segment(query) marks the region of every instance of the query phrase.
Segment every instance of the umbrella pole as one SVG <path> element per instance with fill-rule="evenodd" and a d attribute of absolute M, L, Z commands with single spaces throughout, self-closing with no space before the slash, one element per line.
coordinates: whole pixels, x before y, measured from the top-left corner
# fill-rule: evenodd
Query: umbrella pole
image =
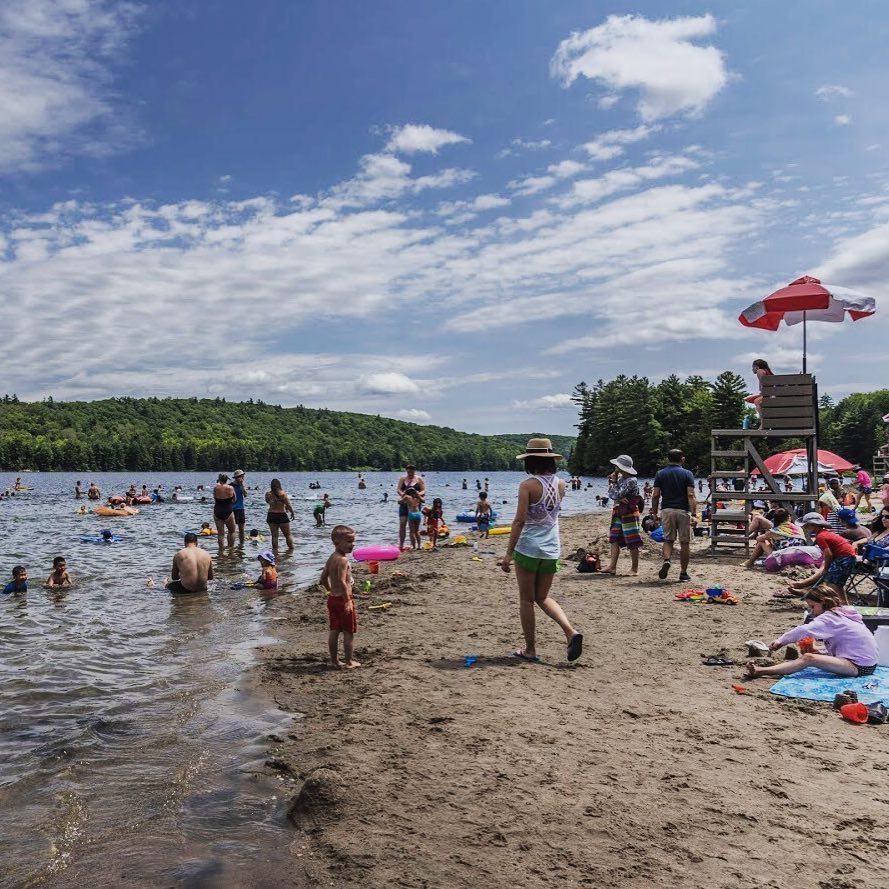
<path fill-rule="evenodd" d="M 804 309 L 803 314 L 803 354 L 802 373 L 807 374 L 807 323 L 806 319 L 807 313 Z"/>

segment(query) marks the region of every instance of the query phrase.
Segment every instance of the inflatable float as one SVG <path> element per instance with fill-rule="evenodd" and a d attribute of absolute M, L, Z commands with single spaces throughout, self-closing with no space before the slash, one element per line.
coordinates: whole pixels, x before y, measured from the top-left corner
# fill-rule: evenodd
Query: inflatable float
<path fill-rule="evenodd" d="M 134 502 L 140 504 L 148 504 L 152 503 L 151 496 L 145 495 L 143 496 L 139 496 L 134 498 Z"/>
<path fill-rule="evenodd" d="M 461 513 L 456 516 L 457 522 L 475 524 L 476 522 L 476 517 L 475 513 Z M 494 520 L 500 515 L 495 510 L 491 515 Z"/>
<path fill-rule="evenodd" d="M 172 502 L 180 503 L 184 503 L 193 502 L 195 498 L 191 496 L 185 495 L 180 495 L 174 494 L 171 498 Z"/>
<path fill-rule="evenodd" d="M 81 542 L 87 543 L 100 544 L 120 542 L 124 539 L 116 535 L 113 535 L 109 537 L 95 536 L 85 536 L 80 537 Z"/>
<path fill-rule="evenodd" d="M 491 536 L 496 536 L 508 534 L 510 533 L 512 529 L 511 525 L 509 526 L 502 526 L 491 528 L 489 529 L 488 534 Z"/>
<path fill-rule="evenodd" d="M 126 507 L 116 508 L 104 506 L 93 508 L 93 513 L 99 516 L 106 517 L 127 517 L 138 514 L 139 510 L 132 507 Z"/>
<path fill-rule="evenodd" d="M 400 554 L 400 548 L 396 545 L 388 545 L 382 544 L 378 545 L 360 547 L 353 550 L 352 555 L 356 561 L 389 561 L 397 559 Z"/>

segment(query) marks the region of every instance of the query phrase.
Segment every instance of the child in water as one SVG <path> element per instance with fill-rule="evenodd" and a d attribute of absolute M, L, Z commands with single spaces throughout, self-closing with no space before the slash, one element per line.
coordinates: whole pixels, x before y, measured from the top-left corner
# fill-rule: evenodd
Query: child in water
<path fill-rule="evenodd" d="M 352 669 L 362 666 L 354 657 L 353 647 L 354 635 L 357 631 L 357 617 L 352 594 L 352 581 L 351 568 L 348 557 L 354 548 L 355 532 L 350 526 L 338 525 L 332 529 L 331 537 L 335 550 L 328 559 L 321 574 L 320 585 L 328 591 L 327 606 L 329 621 L 328 645 L 331 667 L 339 669 Z M 343 633 L 344 662 L 339 659 L 339 637 Z"/>
<path fill-rule="evenodd" d="M 72 586 L 72 580 L 67 571 L 67 565 L 65 557 L 58 556 L 53 559 L 53 568 L 51 573 L 45 582 L 45 586 L 52 589 L 69 588 Z"/>
<path fill-rule="evenodd" d="M 265 540 L 265 536 L 261 535 L 258 529 L 251 529 L 248 536 L 248 540 L 251 544 L 258 545 L 258 543 Z"/>
<path fill-rule="evenodd" d="M 210 526 L 209 522 L 203 522 L 198 533 L 200 537 L 201 536 L 209 536 L 216 535 L 217 531 Z"/>
<path fill-rule="evenodd" d="M 315 519 L 317 527 L 321 527 L 326 524 L 326 511 L 331 505 L 328 494 L 325 493 L 321 501 L 317 503 L 313 510 L 313 515 Z"/>
<path fill-rule="evenodd" d="M 482 539 L 489 539 L 490 526 L 492 518 L 492 507 L 488 501 L 488 497 L 486 491 L 481 491 L 478 496 L 478 500 L 475 509 L 475 514 L 477 527 Z"/>
<path fill-rule="evenodd" d="M 408 526 L 410 534 L 411 549 L 421 549 L 420 526 L 423 516 L 421 509 L 421 496 L 415 487 L 407 487 L 403 493 L 400 502 L 408 506 Z"/>
<path fill-rule="evenodd" d="M 438 536 L 440 527 L 443 521 L 443 501 L 439 498 L 435 498 L 431 507 L 424 508 L 423 511 L 427 519 L 426 524 L 427 533 L 432 549 L 436 549 Z"/>
<path fill-rule="evenodd" d="M 3 594 L 9 595 L 23 593 L 27 593 L 27 569 L 21 565 L 17 565 L 12 570 L 12 581 L 5 586 L 2 590 Z"/>
<path fill-rule="evenodd" d="M 276 559 L 274 554 L 270 551 L 266 551 L 256 556 L 262 568 L 262 573 L 256 582 L 256 586 L 266 589 L 277 589 L 278 583 L 278 577 L 276 567 Z"/>

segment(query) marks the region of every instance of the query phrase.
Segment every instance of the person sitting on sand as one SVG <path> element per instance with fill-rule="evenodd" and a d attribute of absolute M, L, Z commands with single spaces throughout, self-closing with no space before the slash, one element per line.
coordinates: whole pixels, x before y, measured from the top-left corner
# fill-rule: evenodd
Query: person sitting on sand
<path fill-rule="evenodd" d="M 328 647 L 331 666 L 338 669 L 352 669 L 362 666 L 354 657 L 354 636 L 357 631 L 357 616 L 352 594 L 352 581 L 351 568 L 348 557 L 354 547 L 356 534 L 353 528 L 343 525 L 337 525 L 332 529 L 331 538 L 335 549 L 327 561 L 321 574 L 320 585 L 328 591 L 327 606 L 329 621 Z M 339 660 L 339 635 L 343 634 L 343 647 L 344 661 Z"/>
<path fill-rule="evenodd" d="M 765 511 L 762 506 L 757 506 L 752 509 L 748 525 L 748 538 L 755 539 L 772 529 L 774 523 L 765 515 Z"/>
<path fill-rule="evenodd" d="M 877 662 L 877 645 L 873 635 L 864 624 L 861 616 L 856 609 L 843 605 L 827 592 L 812 590 L 806 594 L 805 601 L 814 619 L 787 632 L 769 644 L 769 650 L 774 651 L 786 645 L 797 642 L 809 636 L 824 642 L 826 653 L 814 652 L 803 653 L 799 658 L 768 667 L 760 667 L 749 661 L 746 666 L 748 678 L 784 676 L 799 672 L 807 667 L 816 667 L 835 675 L 850 678 L 873 675 Z"/>
<path fill-rule="evenodd" d="M 74 583 L 67 570 L 67 563 L 65 557 L 59 555 L 53 559 L 53 565 L 52 570 L 45 583 L 45 587 L 52 589 L 70 588 Z"/>
<path fill-rule="evenodd" d="M 858 548 L 871 541 L 872 537 L 871 531 L 860 524 L 856 511 L 848 507 L 842 507 L 837 512 L 837 516 L 840 522 L 841 527 L 839 534 Z"/>
<path fill-rule="evenodd" d="M 535 605 L 557 623 L 565 634 L 568 660 L 575 661 L 581 656 L 583 636 L 574 629 L 561 607 L 550 595 L 554 577 L 559 568 L 560 542 L 558 518 L 566 484 L 558 478 L 556 460 L 562 457 L 553 451 L 551 440 L 546 438 L 531 438 L 524 453 L 515 458 L 524 461 L 524 469 L 531 477 L 521 482 L 518 491 L 518 502 L 505 555 L 498 563 L 504 572 L 509 573 L 514 559 L 520 599 L 520 619 L 526 647 L 513 653 L 516 658 L 537 662 Z"/>
<path fill-rule="evenodd" d="M 478 531 L 482 539 L 489 539 L 490 526 L 493 518 L 493 511 L 491 505 L 488 500 L 488 493 L 482 490 L 478 495 L 478 499 L 475 508 L 475 520 Z"/>
<path fill-rule="evenodd" d="M 787 584 L 787 594 L 780 594 L 779 598 L 796 597 L 808 589 L 822 585 L 837 601 L 845 604 L 845 595 L 843 589 L 848 578 L 854 573 L 856 566 L 856 550 L 850 542 L 828 528 L 827 521 L 819 513 L 811 512 L 803 516 L 801 522 L 803 532 L 807 535 L 814 535 L 815 544 L 822 550 L 824 560 L 821 568 L 807 578 Z"/>
<path fill-rule="evenodd" d="M 255 586 L 268 590 L 277 589 L 278 585 L 278 576 L 276 566 L 276 556 L 270 551 L 266 551 L 259 554 L 257 558 L 262 569 L 261 575 L 257 580 Z"/>
<path fill-rule="evenodd" d="M 750 556 L 745 562 L 741 563 L 742 567 L 750 569 L 758 559 L 766 557 L 774 551 L 793 546 L 805 546 L 807 541 L 800 527 L 791 520 L 790 513 L 785 509 L 780 507 L 772 511 L 774 522 L 769 521 L 769 529 L 756 537 L 756 543 Z"/>
<path fill-rule="evenodd" d="M 12 595 L 16 594 L 27 593 L 27 581 L 28 579 L 27 570 L 24 566 L 18 565 L 12 568 L 12 580 L 3 587 L 2 592 L 5 595 Z"/>
<path fill-rule="evenodd" d="M 192 532 L 187 532 L 184 537 L 184 547 L 178 551 L 174 557 L 172 565 L 172 580 L 165 586 L 172 594 L 193 594 L 207 591 L 208 581 L 213 579 L 213 571 L 212 560 L 209 554 L 198 546 L 197 535 Z"/>
<path fill-rule="evenodd" d="M 609 462 L 616 467 L 614 472 L 608 477 L 609 495 L 613 502 L 613 507 L 609 534 L 610 548 L 610 565 L 601 573 L 616 575 L 621 548 L 625 547 L 629 550 L 631 559 L 631 575 L 638 576 L 639 550 L 642 544 L 640 517 L 644 502 L 639 493 L 635 470 L 632 458 L 627 455 L 620 455 Z"/>

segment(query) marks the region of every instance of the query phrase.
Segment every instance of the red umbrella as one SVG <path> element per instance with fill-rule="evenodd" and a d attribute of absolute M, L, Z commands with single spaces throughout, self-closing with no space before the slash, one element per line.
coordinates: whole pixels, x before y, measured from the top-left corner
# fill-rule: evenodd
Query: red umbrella
<path fill-rule="evenodd" d="M 853 321 L 874 314 L 876 309 L 874 299 L 845 287 L 823 284 L 818 278 L 803 276 L 745 309 L 738 318 L 744 326 L 776 331 L 782 319 L 789 326 L 803 322 L 803 373 L 806 373 L 806 320 L 815 320 L 831 322 L 842 322 L 847 312 Z"/>
<path fill-rule="evenodd" d="M 764 465 L 772 475 L 783 475 L 796 463 L 807 461 L 807 453 L 805 447 L 774 454 L 764 460 Z M 853 470 L 853 464 L 836 454 L 827 450 L 818 449 L 817 454 L 817 460 L 820 468 L 828 468 L 839 473 Z M 754 469 L 751 474 L 757 474 L 759 469 Z"/>

